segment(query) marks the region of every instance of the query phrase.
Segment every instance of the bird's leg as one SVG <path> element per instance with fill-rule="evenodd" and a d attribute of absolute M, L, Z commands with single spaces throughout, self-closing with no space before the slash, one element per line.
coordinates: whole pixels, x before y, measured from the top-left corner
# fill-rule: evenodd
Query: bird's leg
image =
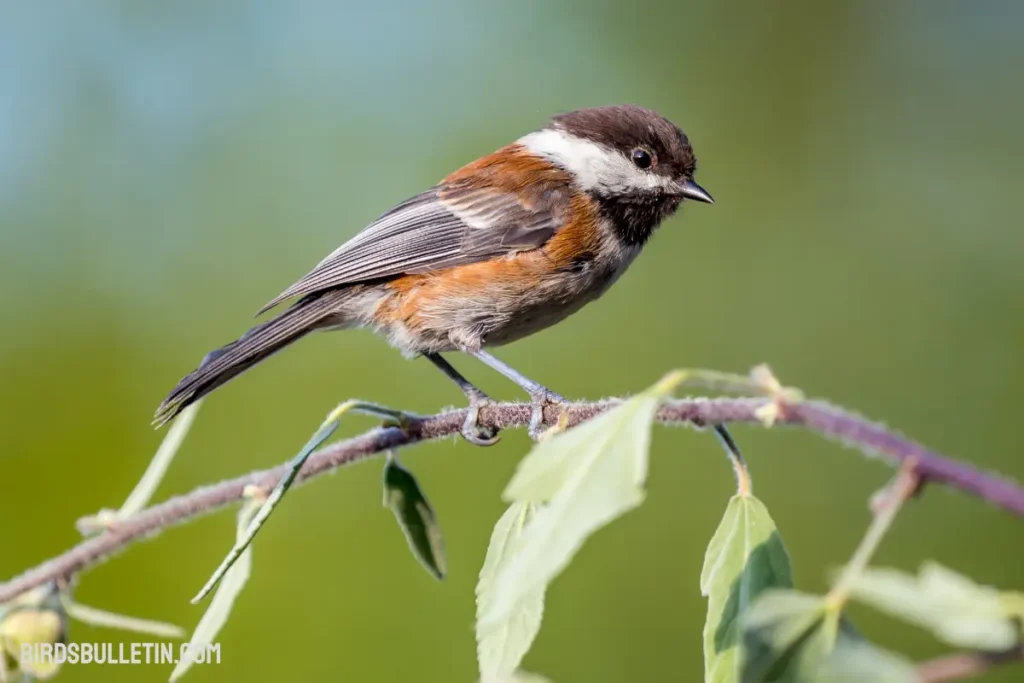
<path fill-rule="evenodd" d="M 538 440 L 543 430 L 543 408 L 548 405 L 562 403 L 567 403 L 565 398 L 542 385 L 528 378 L 492 355 L 482 350 L 466 351 L 526 390 L 530 396 L 533 409 L 529 429 L 529 434 L 534 440 Z"/>
<path fill-rule="evenodd" d="M 481 446 L 491 446 L 499 441 L 497 428 L 485 427 L 479 424 L 479 408 L 490 403 L 489 397 L 481 390 L 476 387 L 463 376 L 437 352 L 422 354 L 448 377 L 456 383 L 469 401 L 469 411 L 462 427 L 461 434 L 468 442 Z"/>

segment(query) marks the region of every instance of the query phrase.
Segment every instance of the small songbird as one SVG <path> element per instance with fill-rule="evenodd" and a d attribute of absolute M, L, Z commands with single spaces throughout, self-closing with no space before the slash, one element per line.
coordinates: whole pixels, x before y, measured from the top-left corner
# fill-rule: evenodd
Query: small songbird
<path fill-rule="evenodd" d="M 383 335 L 408 358 L 423 355 L 459 385 L 471 405 L 461 434 L 471 442 L 487 446 L 497 440 L 496 431 L 478 426 L 478 409 L 489 400 L 439 354 L 456 350 L 474 356 L 526 389 L 532 400 L 531 435 L 536 437 L 543 425 L 543 407 L 565 399 L 522 375 L 482 349 L 515 341 L 560 321 L 603 294 L 630 265 L 658 225 L 687 199 L 713 204 L 712 196 L 694 181 L 696 161 L 687 137 L 678 127 L 654 111 L 629 104 L 578 110 L 554 116 L 547 125 L 445 177 L 439 184 L 398 204 L 325 258 L 307 274 L 266 305 L 259 314 L 289 299 L 298 298 L 289 307 L 203 359 L 199 367 L 181 380 L 156 411 L 155 423 L 164 424 L 192 403 L 311 331 L 369 327 Z"/>

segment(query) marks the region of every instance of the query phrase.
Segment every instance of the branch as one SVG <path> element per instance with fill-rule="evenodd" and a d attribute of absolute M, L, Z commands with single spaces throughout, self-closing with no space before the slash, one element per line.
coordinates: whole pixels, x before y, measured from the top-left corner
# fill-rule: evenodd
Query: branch
<path fill-rule="evenodd" d="M 774 403 L 774 423 L 802 426 L 868 454 L 880 456 L 896 465 L 913 458 L 917 474 L 925 481 L 949 486 L 1019 515 L 1024 515 L 1024 488 L 1009 479 L 980 471 L 968 464 L 946 458 L 882 426 L 825 403 L 814 401 L 787 402 L 779 398 L 693 398 L 666 402 L 657 415 L 658 422 L 699 427 L 729 423 L 763 423 L 759 411 Z M 243 500 L 248 486 L 271 490 L 288 469 L 284 465 L 202 487 L 149 508 L 113 524 L 101 534 L 87 539 L 65 552 L 0 585 L 0 605 L 24 592 L 52 580 L 73 575 L 100 562 L 134 542 L 176 524 L 182 523 Z M 327 446 L 311 456 L 295 481 L 299 483 L 391 449 L 459 434 L 467 410 L 457 410 L 414 419 L 406 428 L 380 427 L 354 438 Z M 479 423 L 486 427 L 508 428 L 528 426 L 531 415 L 530 404 L 498 404 L 480 408 Z M 598 402 L 582 402 L 545 408 L 545 423 L 555 424 L 566 410 L 569 428 L 618 404 L 616 399 Z"/>

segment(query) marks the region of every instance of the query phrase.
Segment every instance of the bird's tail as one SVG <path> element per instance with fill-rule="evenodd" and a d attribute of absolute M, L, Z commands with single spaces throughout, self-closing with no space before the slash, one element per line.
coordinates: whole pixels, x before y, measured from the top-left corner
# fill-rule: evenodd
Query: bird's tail
<path fill-rule="evenodd" d="M 197 369 L 182 378 L 157 409 L 153 424 L 160 426 L 170 421 L 185 408 L 286 346 L 318 328 L 345 324 L 345 301 L 354 294 L 349 290 L 334 290 L 307 296 L 273 318 L 252 328 L 237 340 L 207 354 Z"/>

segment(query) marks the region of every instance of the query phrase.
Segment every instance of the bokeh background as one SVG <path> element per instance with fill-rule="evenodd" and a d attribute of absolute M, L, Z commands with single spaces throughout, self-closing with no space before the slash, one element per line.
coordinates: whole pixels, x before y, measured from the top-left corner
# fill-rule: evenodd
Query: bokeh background
<path fill-rule="evenodd" d="M 148 422 L 165 393 L 210 350 L 245 331 L 256 309 L 383 210 L 473 159 L 541 125 L 549 114 L 584 106 L 630 101 L 657 109 L 686 129 L 701 161 L 698 177 L 719 203 L 687 207 L 663 227 L 642 257 L 610 293 L 563 324 L 498 352 L 507 362 L 569 396 L 595 398 L 640 390 L 675 366 L 742 371 L 767 361 L 783 380 L 887 422 L 943 452 L 1024 479 L 1018 428 L 1024 401 L 1024 238 L 1020 219 L 1024 149 L 1024 5 L 1013 2 L 548 2 L 177 2 L 4 3 L 0 8 L 0 476 L 0 575 L 8 577 L 74 544 L 77 516 L 121 504 L 160 440 Z M 220 638 L 224 663 L 188 673 L 190 680 L 474 681 L 473 588 L 492 525 L 504 508 L 499 495 L 529 443 L 524 433 L 506 433 L 500 446 L 484 451 L 451 439 L 402 454 L 435 504 L 449 546 L 450 577 L 436 584 L 411 558 L 379 491 L 380 461 L 364 463 L 295 491 L 257 540 L 253 578 Z M 690 430 L 656 430 L 647 503 L 593 538 L 549 591 L 546 622 L 525 665 L 558 681 L 694 681 L 701 677 L 700 637 L 705 607 L 697 585 L 704 549 L 732 490 L 731 475 L 713 438 Z M 355 396 L 424 413 L 462 402 L 457 390 L 424 361 L 408 361 L 368 333 L 315 335 L 226 387 L 208 400 L 159 497 L 290 458 L 336 401 Z M 791 551 L 800 588 L 819 592 L 852 551 L 869 521 L 866 500 L 890 475 L 887 467 L 802 432 L 737 428 L 757 484 Z M 234 518 L 226 511 L 139 545 L 83 576 L 77 598 L 86 603 L 193 627 L 202 610 L 187 603 L 231 544 Z M 929 556 L 986 582 L 1021 589 L 1021 522 L 974 499 L 934 487 L 899 518 L 877 561 L 911 570 Z M 872 637 L 918 659 L 943 651 L 926 634 L 857 608 L 856 623 Z M 171 667 L 66 666 L 66 681 L 165 681 Z M 517 389 L 472 360 L 454 362 L 494 396 L 517 398 Z M 74 624 L 71 638 L 92 641 L 147 639 Z M 985 680 L 1020 681 L 1021 671 L 1005 670 Z M 373 424 L 355 417 L 349 434 Z"/>

